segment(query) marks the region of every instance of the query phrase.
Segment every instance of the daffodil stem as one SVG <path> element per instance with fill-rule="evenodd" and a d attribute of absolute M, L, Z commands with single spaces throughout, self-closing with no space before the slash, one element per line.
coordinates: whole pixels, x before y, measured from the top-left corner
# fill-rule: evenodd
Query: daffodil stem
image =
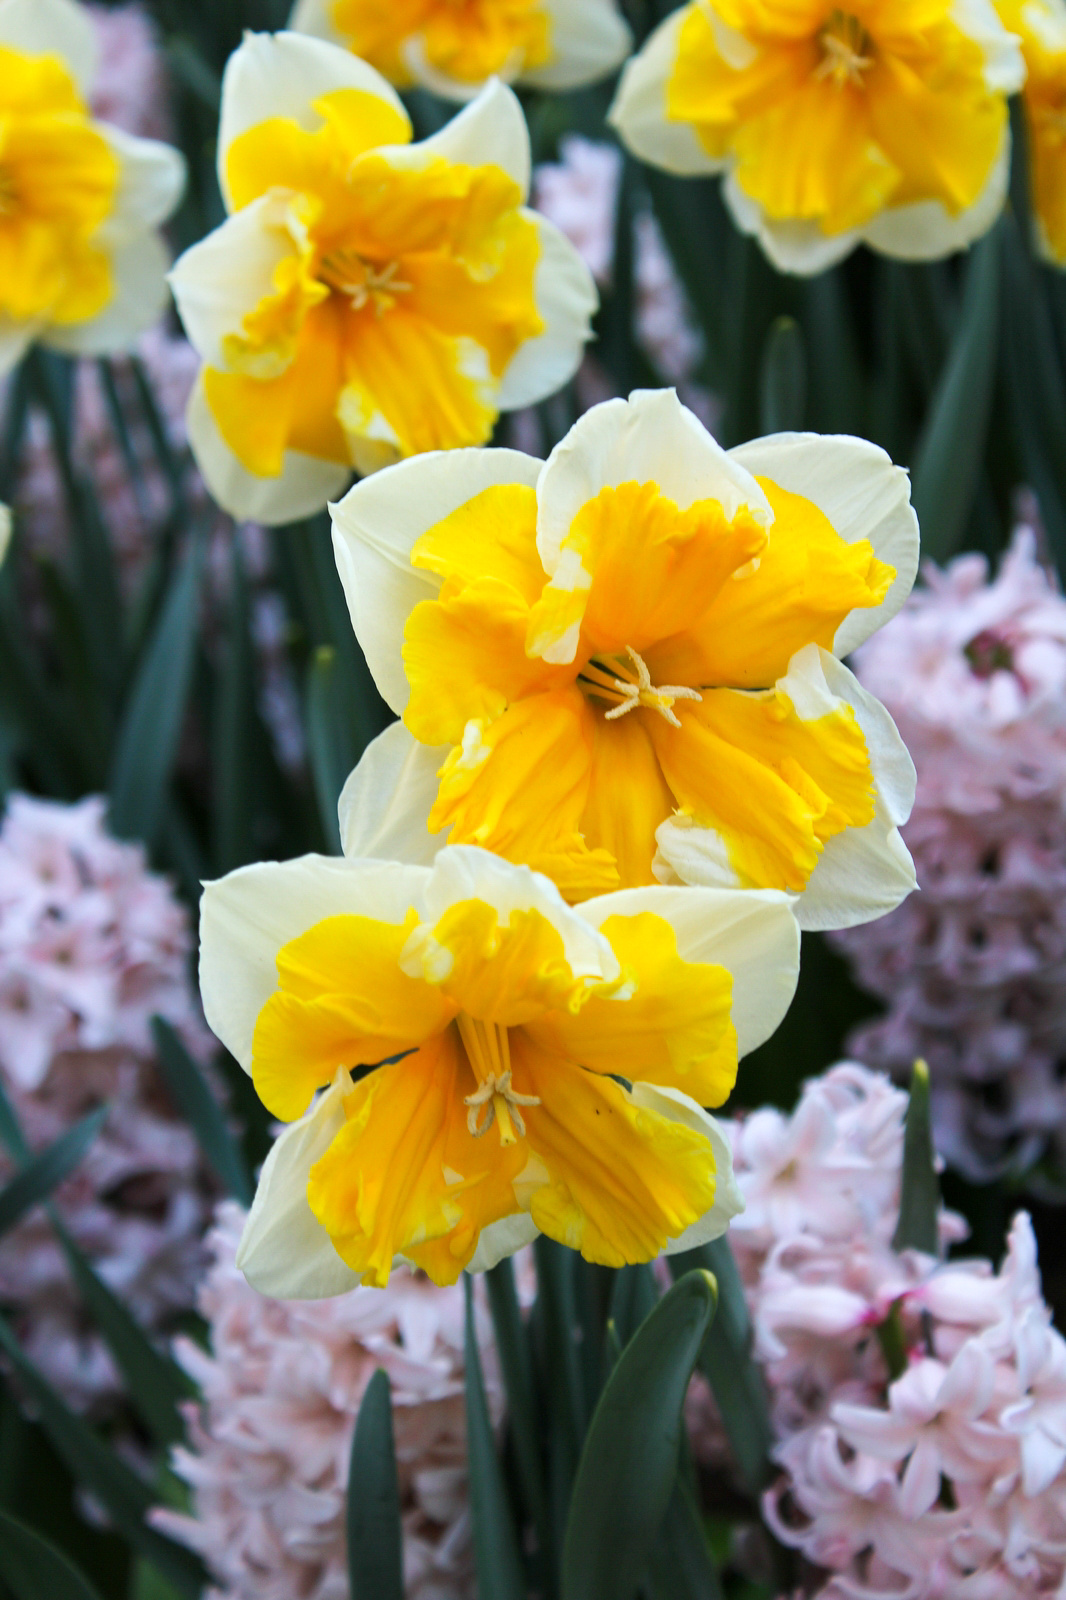
<path fill-rule="evenodd" d="M 906 1341 L 900 1313 L 900 1305 L 897 1300 L 892 1306 L 887 1316 L 876 1328 L 878 1341 L 892 1380 L 899 1378 L 907 1370 L 908 1362 Z"/>

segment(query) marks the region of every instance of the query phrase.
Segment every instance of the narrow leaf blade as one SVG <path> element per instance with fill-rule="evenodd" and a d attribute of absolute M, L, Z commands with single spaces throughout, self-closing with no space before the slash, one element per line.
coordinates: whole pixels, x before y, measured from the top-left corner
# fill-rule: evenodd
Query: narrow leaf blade
<path fill-rule="evenodd" d="M 627 1345 L 606 1383 L 586 1438 L 573 1493 L 562 1562 L 561 1600 L 631 1600 L 644 1575 L 676 1484 L 682 1427 L 681 1412 L 689 1380 L 714 1313 L 717 1291 L 712 1275 L 697 1271 L 676 1282 Z"/>
<path fill-rule="evenodd" d="M 15 1226 L 32 1207 L 46 1199 L 80 1163 L 97 1135 L 107 1114 L 107 1108 L 103 1107 L 86 1117 L 37 1156 L 28 1161 L 0 1193 L 0 1235 Z"/>
<path fill-rule="evenodd" d="M 351 1454 L 347 1496 L 347 1534 L 351 1600 L 404 1600 L 400 1502 L 392 1423 L 391 1391 L 387 1374 L 380 1368 L 371 1378 L 360 1406 Z"/>
<path fill-rule="evenodd" d="M 485 1393 L 474 1321 L 472 1285 L 468 1276 L 463 1275 L 466 1300 L 465 1345 L 465 1380 L 471 1511 L 478 1580 L 479 1600 L 526 1600 L 526 1590 L 514 1524 L 496 1449 Z"/>
<path fill-rule="evenodd" d="M 243 1156 L 227 1125 L 223 1109 L 211 1091 L 199 1067 L 172 1026 L 159 1016 L 152 1019 L 152 1028 L 160 1069 L 176 1106 L 196 1134 L 204 1155 L 230 1194 L 246 1207 L 251 1204 L 252 1188 Z"/>
<path fill-rule="evenodd" d="M 906 1116 L 900 1214 L 892 1246 L 898 1251 L 911 1248 L 933 1255 L 938 1253 L 938 1228 L 939 1192 L 931 1125 L 929 1068 L 923 1060 L 914 1064 L 909 1104 Z"/>
<path fill-rule="evenodd" d="M 0 1508 L 0 1578 L 17 1600 L 83 1600 L 100 1600 L 97 1592 L 66 1556 L 34 1530 Z"/>

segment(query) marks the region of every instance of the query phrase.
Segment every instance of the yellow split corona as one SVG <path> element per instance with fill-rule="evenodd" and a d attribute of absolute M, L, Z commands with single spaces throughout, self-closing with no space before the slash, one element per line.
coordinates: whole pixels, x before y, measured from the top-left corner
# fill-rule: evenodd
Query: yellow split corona
<path fill-rule="evenodd" d="M 1021 37 L 1027 72 L 1024 94 L 1032 216 L 1036 247 L 1047 260 L 1060 267 L 1066 265 L 1066 4 L 1061 0 L 997 0 L 997 8 L 1005 26 Z"/>
<path fill-rule="evenodd" d="M 410 120 L 394 89 L 368 65 L 334 45 L 292 33 L 248 36 L 226 66 L 219 143 L 219 177 L 230 218 L 179 260 L 170 279 L 188 335 L 205 363 L 188 410 L 189 439 L 209 488 L 232 514 L 277 524 L 310 514 L 343 491 L 354 469 L 364 473 L 419 452 L 477 444 L 488 439 L 500 411 L 534 402 L 566 383 L 579 363 L 597 301 L 590 273 L 563 235 L 525 206 L 530 180 L 530 141 L 521 109 L 512 91 L 496 81 L 435 137 L 412 145 Z"/>
<path fill-rule="evenodd" d="M 888 255 L 911 260 L 937 258 L 964 247 L 991 228 L 1006 197 L 1010 145 L 1007 100 L 1026 76 L 1018 39 L 1003 27 L 990 0 L 852 0 L 840 7 L 827 0 L 693 0 L 669 16 L 626 68 L 610 118 L 631 151 L 651 164 L 682 174 L 724 173 L 724 198 L 739 228 L 755 236 L 778 269 L 810 275 L 842 259 L 861 241 Z"/>

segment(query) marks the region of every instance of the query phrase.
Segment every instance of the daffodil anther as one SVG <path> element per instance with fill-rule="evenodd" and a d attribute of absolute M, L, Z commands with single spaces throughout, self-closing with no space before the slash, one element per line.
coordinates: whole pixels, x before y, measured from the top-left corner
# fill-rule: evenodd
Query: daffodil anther
<path fill-rule="evenodd" d="M 674 685 L 653 686 L 648 665 L 633 647 L 627 646 L 626 651 L 638 676 L 634 680 L 618 658 L 612 663 L 625 677 L 613 674 L 596 661 L 589 662 L 582 674 L 596 697 L 619 701 L 604 715 L 607 721 L 617 720 L 642 706 L 658 712 L 672 726 L 680 728 L 681 724 L 672 708 L 676 700 L 701 701 L 702 693 L 690 687 Z"/>

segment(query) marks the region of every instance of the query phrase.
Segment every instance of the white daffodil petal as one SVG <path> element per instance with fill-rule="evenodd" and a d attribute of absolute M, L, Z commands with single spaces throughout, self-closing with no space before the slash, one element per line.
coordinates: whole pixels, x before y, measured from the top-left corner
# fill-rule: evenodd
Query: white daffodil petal
<path fill-rule="evenodd" d="M 966 248 L 989 231 L 1003 210 L 1009 186 L 1011 140 L 1007 130 L 999 157 L 981 194 L 971 207 L 954 217 L 938 201 L 927 201 L 884 210 L 862 229 L 862 237 L 867 244 L 886 255 L 906 261 L 933 260 Z"/>
<path fill-rule="evenodd" d="M 344 43 L 333 23 L 334 0 L 296 0 L 287 25 L 287 31 L 310 36 L 338 44 Z"/>
<path fill-rule="evenodd" d="M 519 482 L 535 488 L 544 464 L 515 451 L 472 448 L 415 456 L 358 483 L 331 509 L 335 556 L 352 623 L 380 694 L 398 715 L 405 709 L 410 692 L 402 660 L 403 630 L 411 610 L 420 600 L 436 598 L 442 583 L 436 575 L 411 568 L 410 551 L 422 534 L 489 487 Z"/>
<path fill-rule="evenodd" d="M 657 880 L 667 886 L 682 884 L 717 889 L 735 890 L 742 887 L 742 881 L 732 864 L 727 841 L 718 831 L 697 824 L 691 817 L 678 813 L 663 822 L 656 831 L 657 853 L 651 867 Z"/>
<path fill-rule="evenodd" d="M 179 151 L 162 142 L 135 137 L 107 124 L 95 123 L 95 130 L 104 136 L 120 163 L 120 179 L 112 210 L 96 237 L 109 242 L 120 242 L 160 225 L 169 218 L 181 200 L 186 180 L 185 160 Z"/>
<path fill-rule="evenodd" d="M 161 236 L 154 232 L 147 232 L 121 243 L 111 253 L 112 297 L 101 312 L 87 321 L 66 325 L 50 325 L 42 334 L 42 342 L 67 354 L 85 356 L 99 356 L 132 351 L 142 335 L 158 321 L 168 306 L 170 297 L 167 282 L 169 255 Z"/>
<path fill-rule="evenodd" d="M 223 80 L 218 146 L 218 176 L 224 199 L 230 204 L 226 171 L 229 148 L 235 139 L 250 128 L 270 118 L 289 117 L 310 132 L 320 127 L 323 121 L 312 105 L 321 96 L 349 88 L 381 98 L 411 126 L 402 102 L 390 84 L 368 64 L 341 47 L 301 33 L 281 32 L 273 35 L 248 33 L 227 64 Z"/>
<path fill-rule="evenodd" d="M 378 152 L 397 168 L 419 169 L 441 159 L 455 164 L 477 166 L 491 164 L 500 168 L 515 180 L 525 200 L 529 192 L 532 168 L 529 132 L 520 102 L 512 90 L 498 80 L 492 80 L 478 93 L 476 98 L 435 134 L 415 145 L 382 147 Z"/>
<path fill-rule="evenodd" d="M 840 537 L 849 545 L 868 538 L 876 556 L 896 569 L 896 577 L 881 606 L 852 611 L 837 631 L 834 647 L 839 656 L 847 655 L 898 612 L 912 589 L 918 566 L 920 539 L 917 519 L 910 501 L 910 476 L 876 445 L 857 438 L 808 434 L 779 434 L 739 446 L 729 454 L 755 476 L 768 478 L 786 490 L 810 500 L 824 513 Z"/>
<path fill-rule="evenodd" d="M 390 862 L 357 862 L 311 855 L 284 863 L 259 863 L 235 871 L 225 878 L 205 885 L 201 906 L 200 986 L 207 1023 L 246 1071 L 250 1070 L 255 1023 L 263 1006 L 278 987 L 276 957 L 283 946 L 329 916 L 353 913 L 400 924 L 412 906 L 421 907 L 428 876 L 427 869 Z"/>
<path fill-rule="evenodd" d="M 660 24 L 640 51 L 627 64 L 607 120 L 630 151 L 642 160 L 682 176 L 696 176 L 721 171 L 726 163 L 709 155 L 691 123 L 671 120 L 667 114 L 667 86 L 679 53 L 680 33 L 688 7 L 681 7 Z"/>
<path fill-rule="evenodd" d="M 521 73 L 522 81 L 537 88 L 561 92 L 603 79 L 616 70 L 630 53 L 633 41 L 631 31 L 619 12 L 614 0 L 546 0 L 544 8 L 550 22 L 551 59 L 546 64 Z"/>
<path fill-rule="evenodd" d="M 513 1255 L 533 1242 L 539 1232 L 529 1213 L 524 1211 L 501 1219 L 489 1225 L 481 1231 L 475 1253 L 465 1270 L 472 1275 L 490 1270 L 502 1260 Z"/>
<path fill-rule="evenodd" d="M 878 790 L 884 801 L 888 816 L 894 824 L 901 825 L 909 819 L 915 800 L 917 777 L 913 760 L 890 714 L 884 705 L 860 683 L 855 675 L 829 652 L 822 650 L 818 652 L 817 670 L 823 677 L 829 692 L 852 707 L 865 738 Z M 799 662 L 798 655 L 790 665 L 790 675 Z"/>
<path fill-rule="evenodd" d="M 894 910 L 918 886 L 914 864 L 900 834 L 880 800 L 874 820 L 862 829 L 851 828 L 829 840 L 794 910 L 800 927 L 807 931 L 825 931 L 859 925 L 876 919 Z"/>
<path fill-rule="evenodd" d="M 27 55 L 58 56 L 70 72 L 83 96 L 87 97 L 96 73 L 99 49 L 95 27 L 85 7 L 70 0 L 0 0 L 0 44 Z"/>
<path fill-rule="evenodd" d="M 1025 81 L 1026 71 L 1020 40 L 1006 30 L 991 0 L 953 0 L 952 21 L 982 48 L 985 58 L 985 83 L 989 89 L 1010 95 L 1021 89 Z"/>
<path fill-rule="evenodd" d="M 424 902 L 428 920 L 436 920 L 458 901 L 480 900 L 493 907 L 504 924 L 514 912 L 535 910 L 548 920 L 561 936 L 567 960 L 575 976 L 601 977 L 612 982 L 619 972 L 618 961 L 606 939 L 564 901 L 556 886 L 546 877 L 524 866 L 517 866 L 476 845 L 448 846 L 440 852 L 426 880 Z"/>
<path fill-rule="evenodd" d="M 745 1209 L 745 1203 L 735 1179 L 730 1144 L 717 1121 L 680 1091 L 640 1082 L 633 1085 L 629 1096 L 634 1103 L 684 1125 L 707 1138 L 711 1146 L 716 1173 L 715 1198 L 710 1210 L 666 1246 L 664 1253 L 669 1256 L 693 1249 L 723 1235 L 727 1230 L 731 1221 Z"/>
<path fill-rule="evenodd" d="M 305 1117 L 285 1129 L 267 1155 L 238 1249 L 236 1263 L 254 1290 L 277 1299 L 324 1299 L 344 1293 L 359 1285 L 362 1276 L 347 1266 L 336 1252 L 328 1234 L 312 1213 L 306 1196 L 310 1172 L 344 1126 L 343 1095 L 351 1088 L 347 1072 L 340 1072 L 331 1087 L 319 1097 Z"/>
<path fill-rule="evenodd" d="M 535 273 L 534 294 L 537 310 L 546 325 L 545 333 L 522 344 L 502 376 L 497 398 L 499 410 L 506 411 L 533 404 L 557 392 L 570 380 L 580 365 L 586 344 L 592 337 L 591 321 L 600 301 L 592 274 L 577 251 L 555 226 L 536 213 L 527 211 L 523 214 L 537 226 L 540 243 L 540 255 Z"/>
<path fill-rule="evenodd" d="M 740 231 L 757 239 L 765 254 L 778 271 L 799 276 L 815 276 L 843 260 L 850 254 L 862 235 L 856 230 L 827 236 L 815 222 L 805 220 L 785 221 L 770 220 L 757 203 L 741 189 L 733 173 L 729 171 L 723 184 L 723 198 Z"/>
<path fill-rule="evenodd" d="M 446 748 L 428 747 L 417 742 L 401 722 L 396 722 L 370 743 L 345 784 L 340 797 L 338 811 L 343 850 L 346 857 L 394 860 L 430 866 L 446 843 L 450 829 L 431 835 L 426 822 L 438 793 L 440 769 L 448 753 Z"/>
<path fill-rule="evenodd" d="M 800 952 L 799 932 L 790 897 L 776 891 L 722 889 L 665 885 L 620 891 L 591 899 L 575 909 L 598 929 L 610 916 L 634 916 L 646 911 L 664 918 L 674 929 L 679 955 L 686 961 L 724 966 L 734 978 L 731 1018 L 737 1031 L 739 1052 L 742 1057 L 763 1043 L 777 1028 L 792 1001 L 798 979 Z"/>
<path fill-rule="evenodd" d="M 293 451 L 285 451 L 282 474 L 275 478 L 260 477 L 246 469 L 224 440 L 207 402 L 202 372 L 192 391 L 185 416 L 189 443 L 208 489 L 221 508 L 238 520 L 249 520 L 268 525 L 281 525 L 315 514 L 345 489 L 352 475 L 349 467 Z"/>
<path fill-rule="evenodd" d="M 552 451 L 539 484 L 538 550 L 548 575 L 554 575 L 560 564 L 563 543 L 578 512 L 605 488 L 627 482 L 656 483 L 662 493 L 684 510 L 700 499 L 718 499 L 727 518 L 733 518 L 741 507 L 748 507 L 756 519 L 768 524 L 773 520 L 766 498 L 748 471 L 722 449 L 692 412 L 682 405 L 674 389 L 636 391 L 627 399 L 611 400 L 588 411 Z"/>
<path fill-rule="evenodd" d="M 179 257 L 170 274 L 170 283 L 187 336 L 205 364 L 223 371 L 229 366 L 223 349 L 226 337 L 240 332 L 245 316 L 275 290 L 275 271 L 281 262 L 293 254 L 292 238 L 284 229 L 284 202 L 269 194 L 255 200 L 187 250 Z"/>
<path fill-rule="evenodd" d="M 43 330 L 45 323 L 40 319 L 30 322 L 14 322 L 0 315 L 0 380 L 19 363 L 26 351 Z"/>

